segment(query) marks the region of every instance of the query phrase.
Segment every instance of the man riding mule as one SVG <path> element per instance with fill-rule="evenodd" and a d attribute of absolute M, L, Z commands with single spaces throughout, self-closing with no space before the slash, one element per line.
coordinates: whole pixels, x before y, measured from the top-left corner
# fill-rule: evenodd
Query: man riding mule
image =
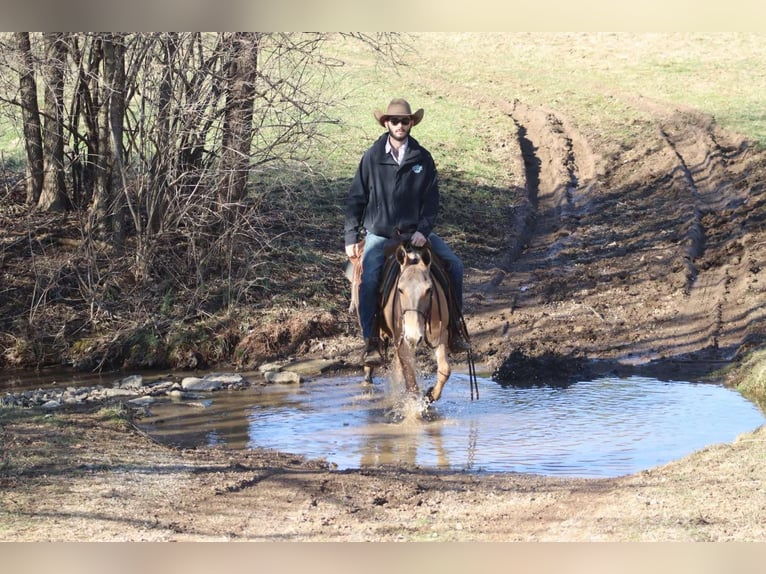
<path fill-rule="evenodd" d="M 448 274 L 441 259 L 432 252 L 428 244 L 421 248 L 412 247 L 409 241 L 398 240 L 387 243 L 385 251 L 386 255 L 379 297 L 379 311 L 375 318 L 375 328 L 387 342 L 393 343 L 398 368 L 408 391 L 415 395 L 418 389 L 415 365 L 415 354 L 418 347 L 422 345 L 434 351 L 437 364 L 436 385 L 428 389 L 425 395 L 428 403 L 438 400 L 451 372 L 448 356 L 449 343 L 456 337 L 467 339 L 467 329 L 457 304 Z M 352 310 L 358 311 L 358 295 L 362 272 L 361 261 L 357 258 L 352 258 L 348 275 L 352 283 Z M 469 351 L 468 359 L 471 388 L 471 398 L 478 397 L 478 388 L 472 356 Z M 372 383 L 373 365 L 365 364 L 365 383 Z"/>
<path fill-rule="evenodd" d="M 449 278 L 458 317 L 462 312 L 463 262 L 433 230 L 436 222 L 439 204 L 439 191 L 436 167 L 430 152 L 410 135 L 411 129 L 421 121 L 424 115 L 422 108 L 413 113 L 408 102 L 402 99 L 393 99 L 385 112 L 375 111 L 374 115 L 379 124 L 386 130 L 362 156 L 347 198 L 345 214 L 345 251 L 350 260 L 359 262 L 361 274 L 358 291 L 358 314 L 365 345 L 362 361 L 365 366 L 376 366 L 382 363 L 379 334 L 379 294 L 385 258 L 385 243 L 400 236 L 408 239 L 411 247 L 420 248 L 428 243 L 431 249 L 443 262 Z M 448 344 L 453 352 L 469 351 L 470 345 L 463 329 L 454 329 Z"/>

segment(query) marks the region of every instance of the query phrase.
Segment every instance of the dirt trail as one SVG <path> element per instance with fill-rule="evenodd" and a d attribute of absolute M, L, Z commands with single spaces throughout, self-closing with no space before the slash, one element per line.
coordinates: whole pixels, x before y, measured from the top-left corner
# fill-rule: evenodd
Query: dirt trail
<path fill-rule="evenodd" d="M 675 153 L 682 178 L 678 185 L 685 188 L 689 196 L 691 213 L 687 230 L 687 279 L 685 290 L 688 295 L 680 312 L 681 316 L 691 317 L 705 309 L 707 324 L 701 323 L 698 330 L 700 339 L 711 349 L 718 351 L 722 359 L 733 358 L 739 348 L 764 320 L 763 311 L 757 307 L 748 308 L 748 294 L 759 290 L 755 261 L 761 256 L 745 238 L 751 234 L 743 221 L 746 212 L 750 211 L 750 189 L 737 186 L 737 171 L 747 159 L 740 156 L 746 155 L 741 143 L 733 142 L 723 146 L 718 141 L 726 135 L 717 133 L 711 121 L 693 112 L 678 112 L 673 116 L 661 120 L 661 132 L 669 147 Z M 750 324 L 757 327 L 754 331 L 749 329 Z"/>
<path fill-rule="evenodd" d="M 474 331 L 495 334 L 499 327 L 507 343 L 495 354 L 501 358 L 516 348 L 527 354 L 579 355 L 612 362 L 614 368 L 627 365 L 676 370 L 691 360 L 707 360 L 712 368 L 762 340 L 765 315 L 761 305 L 763 289 L 758 277 L 764 257 L 762 224 L 763 186 L 753 181 L 764 160 L 737 137 L 719 131 L 712 119 L 692 110 L 679 110 L 640 98 L 624 96 L 626 102 L 651 116 L 656 140 L 641 142 L 641 149 L 625 149 L 607 158 L 594 152 L 589 141 L 558 112 L 518 102 L 499 104 L 513 121 L 518 135 L 514 161 L 523 164 L 526 178 L 524 194 L 514 211 L 514 235 L 499 271 L 474 289 Z M 511 303 L 505 310 L 485 304 L 491 290 L 491 300 Z"/>

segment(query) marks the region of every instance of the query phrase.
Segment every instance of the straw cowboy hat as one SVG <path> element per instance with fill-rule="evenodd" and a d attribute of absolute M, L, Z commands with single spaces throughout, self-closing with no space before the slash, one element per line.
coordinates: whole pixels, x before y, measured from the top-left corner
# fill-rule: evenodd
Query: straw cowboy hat
<path fill-rule="evenodd" d="M 376 119 L 381 126 L 385 127 L 385 122 L 391 117 L 403 117 L 407 116 L 411 118 L 413 126 L 418 124 L 422 119 L 424 115 L 424 111 L 421 107 L 413 114 L 409 103 L 405 100 L 400 98 L 392 99 L 385 113 L 378 110 L 373 111 Z"/>

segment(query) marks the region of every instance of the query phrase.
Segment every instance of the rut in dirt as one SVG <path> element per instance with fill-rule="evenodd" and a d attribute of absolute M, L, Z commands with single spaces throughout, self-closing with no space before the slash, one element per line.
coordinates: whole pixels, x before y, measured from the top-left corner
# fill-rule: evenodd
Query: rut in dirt
<path fill-rule="evenodd" d="M 568 243 L 573 229 L 577 222 L 578 203 L 582 203 L 585 186 L 581 182 L 592 177 L 592 170 L 582 170 L 579 158 L 581 154 L 590 160 L 587 165 L 593 166 L 592 156 L 583 139 L 559 116 L 553 111 L 538 107 L 530 107 L 517 99 L 504 110 L 511 118 L 515 124 L 525 179 L 525 197 L 523 205 L 516 208 L 520 215 L 514 221 L 518 228 L 516 241 L 509 248 L 504 265 L 504 269 L 529 270 L 544 264 L 548 260 L 554 257 L 563 245 Z"/>
<path fill-rule="evenodd" d="M 762 210 L 761 189 L 749 185 L 742 180 L 748 178 L 752 168 L 748 168 L 749 149 L 744 141 L 723 132 L 711 117 L 689 109 L 668 109 L 645 98 L 633 100 L 642 109 L 651 113 L 670 160 L 665 191 L 677 198 L 683 230 L 678 255 L 686 270 L 683 288 L 684 297 L 678 303 L 681 316 L 692 317 L 690 335 L 696 339 L 698 346 L 724 359 L 732 359 L 745 341 L 762 338 L 763 313 L 758 306 L 743 304 L 759 290 L 757 272 L 763 259 L 763 250 L 748 248 L 747 241 L 762 231 L 753 227 L 747 220 Z"/>
<path fill-rule="evenodd" d="M 516 126 L 517 151 L 510 159 L 513 169 L 525 175 L 524 195 L 514 203 L 508 248 L 498 265 L 505 273 L 491 283 L 511 294 L 508 355 L 519 349 L 561 356 L 575 350 L 579 355 L 643 364 L 668 360 L 729 360 L 744 348 L 765 341 L 766 314 L 760 305 L 766 294 L 758 276 L 766 258 L 764 186 L 759 180 L 765 158 L 736 136 L 724 133 L 708 115 L 622 94 L 625 104 L 639 109 L 649 131 L 656 135 L 635 144 L 620 143 L 618 153 L 596 155 L 590 142 L 561 112 L 516 101 L 497 104 Z"/>

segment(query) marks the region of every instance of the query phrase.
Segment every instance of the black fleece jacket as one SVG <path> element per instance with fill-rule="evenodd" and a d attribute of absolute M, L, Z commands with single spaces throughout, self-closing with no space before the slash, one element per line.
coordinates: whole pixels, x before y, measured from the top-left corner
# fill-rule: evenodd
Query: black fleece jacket
<path fill-rule="evenodd" d="M 406 154 L 400 166 L 385 150 L 388 133 L 383 133 L 363 155 L 347 197 L 344 236 L 346 246 L 360 241 L 360 232 L 363 228 L 376 235 L 391 238 L 396 231 L 411 233 L 419 230 L 427 238 L 435 226 L 439 204 L 439 193 L 436 168 L 431 154 L 410 135 Z"/>

